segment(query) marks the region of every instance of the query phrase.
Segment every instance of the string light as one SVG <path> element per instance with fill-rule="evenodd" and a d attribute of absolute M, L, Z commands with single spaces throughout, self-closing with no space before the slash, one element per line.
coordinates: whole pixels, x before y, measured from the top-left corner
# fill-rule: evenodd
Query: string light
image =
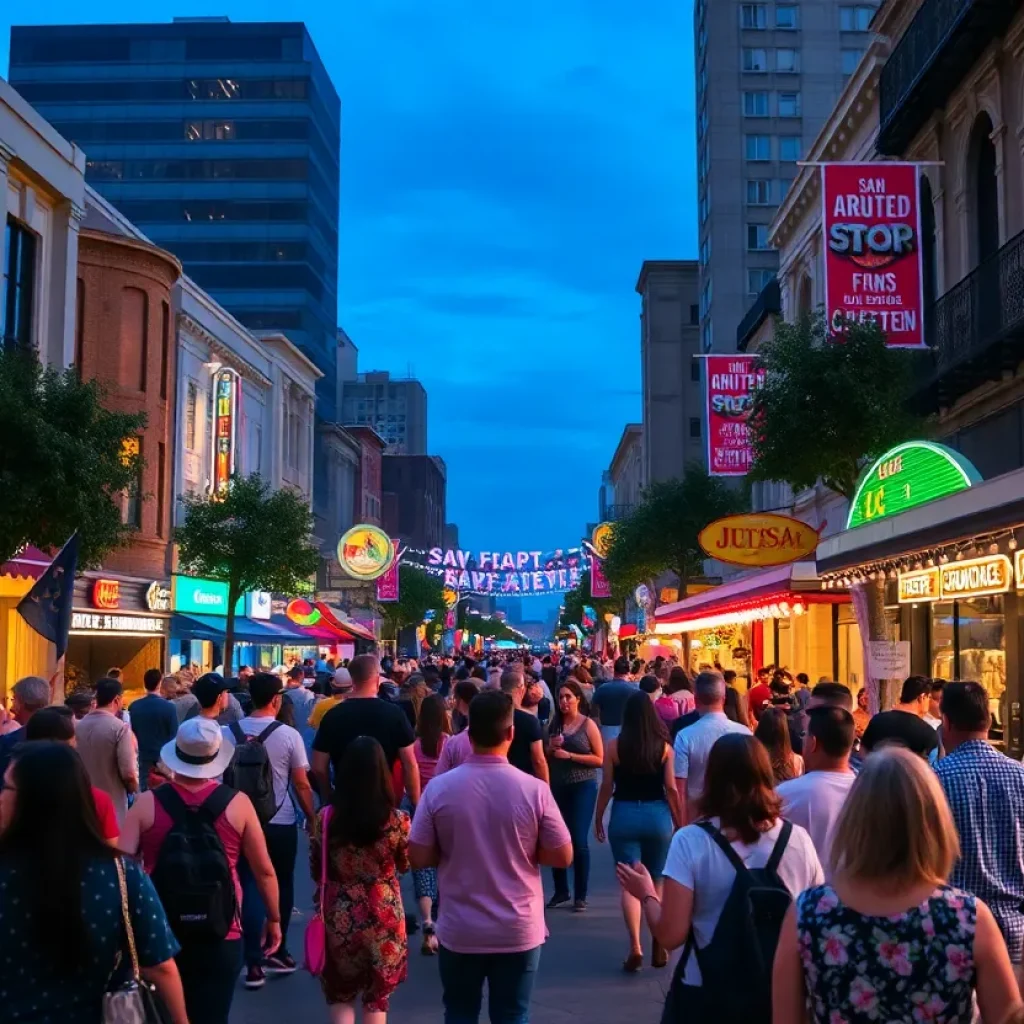
<path fill-rule="evenodd" d="M 999 551 L 999 547 L 998 543 L 992 542 L 989 546 L 988 550 L 989 554 L 997 554 Z"/>

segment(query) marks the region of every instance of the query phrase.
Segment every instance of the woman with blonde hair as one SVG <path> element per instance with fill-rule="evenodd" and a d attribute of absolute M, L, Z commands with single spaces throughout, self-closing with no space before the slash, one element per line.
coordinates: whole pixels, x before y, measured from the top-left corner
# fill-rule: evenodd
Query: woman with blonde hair
<path fill-rule="evenodd" d="M 786 915 L 776 953 L 773 981 L 773 1018 L 776 1024 L 829 1024 L 840 1019 L 845 1024 L 880 1021 L 895 1024 L 941 1021 L 945 1024 L 972 1024 L 975 994 L 983 1021 L 1002 1022 L 1020 1006 L 1020 995 L 1004 940 L 988 907 L 974 896 L 945 884 L 959 853 L 957 834 L 941 785 L 925 761 L 902 747 L 887 747 L 869 757 L 852 788 L 836 824 L 831 849 L 833 882 L 803 891 Z"/>

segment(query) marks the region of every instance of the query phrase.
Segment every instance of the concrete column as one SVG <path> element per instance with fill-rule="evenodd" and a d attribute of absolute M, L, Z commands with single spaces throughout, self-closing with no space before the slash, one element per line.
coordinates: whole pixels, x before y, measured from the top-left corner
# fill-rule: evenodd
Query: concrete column
<path fill-rule="evenodd" d="M 72 202 L 68 206 L 66 222 L 62 216 L 61 232 L 54 223 L 54 255 L 52 268 L 51 309 L 50 317 L 52 346 L 51 361 L 63 367 L 71 367 L 75 361 L 76 350 L 78 298 L 77 294 L 79 231 L 85 212 L 84 207 Z M 63 244 L 58 247 L 57 242 L 62 236 Z M 55 215 L 64 211 L 54 210 Z"/>

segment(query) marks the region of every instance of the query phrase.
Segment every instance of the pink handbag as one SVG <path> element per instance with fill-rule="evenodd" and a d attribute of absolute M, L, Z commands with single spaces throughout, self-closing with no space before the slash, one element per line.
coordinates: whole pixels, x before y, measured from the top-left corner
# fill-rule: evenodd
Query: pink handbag
<path fill-rule="evenodd" d="M 319 905 L 316 912 L 307 924 L 304 936 L 305 969 L 314 977 L 318 977 L 323 973 L 326 963 L 326 929 L 324 915 L 325 893 L 327 882 L 328 846 L 328 830 L 332 809 L 329 805 L 322 811 L 320 824 L 321 862 Z"/>

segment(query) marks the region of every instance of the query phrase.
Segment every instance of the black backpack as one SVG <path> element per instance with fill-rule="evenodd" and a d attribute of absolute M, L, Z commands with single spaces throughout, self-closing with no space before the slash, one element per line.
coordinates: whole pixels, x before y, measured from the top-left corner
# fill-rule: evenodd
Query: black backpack
<path fill-rule="evenodd" d="M 162 843 L 151 878 L 174 934 L 182 944 L 219 941 L 225 938 L 236 916 L 237 902 L 234 880 L 227 854 L 214 825 L 236 794 L 227 786 L 219 785 L 200 806 L 189 806 L 171 784 L 154 789 L 154 797 L 172 819 L 172 826 Z"/>
<path fill-rule="evenodd" d="M 280 808 L 275 796 L 272 767 L 265 743 L 269 736 L 284 723 L 274 720 L 261 734 L 248 737 L 237 722 L 229 723 L 229 728 L 235 740 L 236 747 L 231 761 L 225 770 L 223 780 L 226 785 L 248 796 L 262 825 L 268 824 Z"/>
<path fill-rule="evenodd" d="M 786 821 L 764 868 L 749 869 L 720 831 L 707 821 L 695 823 L 714 840 L 736 870 L 736 876 L 709 944 L 702 949 L 697 947 L 691 933 L 676 968 L 666 1002 L 663 1024 L 703 1024 L 692 1012 L 693 1007 L 682 984 L 685 966 L 691 952 L 696 955 L 702 981 L 699 1002 L 702 1007 L 713 1008 L 715 1024 L 772 1024 L 771 982 L 774 958 L 783 920 L 792 902 L 792 895 L 778 874 L 778 867 L 792 833 L 792 824 Z M 742 984 L 737 984 L 737 965 L 741 965 Z"/>

